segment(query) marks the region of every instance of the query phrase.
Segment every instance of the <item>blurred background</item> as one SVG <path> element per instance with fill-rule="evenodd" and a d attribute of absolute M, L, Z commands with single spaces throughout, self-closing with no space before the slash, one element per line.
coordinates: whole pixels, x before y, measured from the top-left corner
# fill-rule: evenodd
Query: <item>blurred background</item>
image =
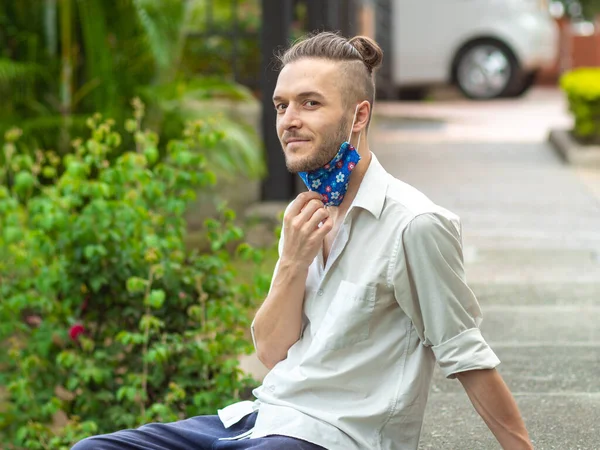
<path fill-rule="evenodd" d="M 560 74 L 575 68 L 600 65 L 600 40 L 596 17 L 600 7 L 596 0 L 575 1 L 521 0 L 473 2 L 416 2 L 384 0 L 312 1 L 289 0 L 271 3 L 258 0 L 120 1 L 107 3 L 100 0 L 73 1 L 53 0 L 28 2 L 4 0 L 1 13 L 0 84 L 3 100 L 0 110 L 0 134 L 16 125 L 23 131 L 20 143 L 54 148 L 63 153 L 69 149 L 69 136 L 85 130 L 86 116 L 97 111 L 121 123 L 133 96 L 138 96 L 148 105 L 147 121 L 164 142 L 181 131 L 185 120 L 224 110 L 230 137 L 236 136 L 236 142 L 208 155 L 219 169 L 260 178 L 269 169 L 262 194 L 252 191 L 264 200 L 285 200 L 298 189 L 284 172 L 268 112 L 260 113 L 274 85 L 271 62 L 272 51 L 313 29 L 334 29 L 348 35 L 362 33 L 376 38 L 387 54 L 378 78 L 379 100 L 429 100 L 440 86 L 456 86 L 465 97 L 476 99 L 508 98 L 526 95 L 532 86 L 557 86 Z M 263 155 L 261 141 L 254 132 L 264 137 L 267 153 Z"/>
<path fill-rule="evenodd" d="M 336 30 L 347 36 L 362 34 L 375 38 L 384 50 L 384 64 L 377 76 L 377 100 L 369 144 L 387 170 L 463 217 L 464 255 L 471 286 L 480 299 L 486 318 L 482 331 L 503 362 L 503 372 L 522 409 L 536 448 L 597 449 L 600 381 L 595 374 L 599 361 L 600 280 L 600 0 L 0 0 L 0 379 L 0 449 L 67 449 L 83 436 L 207 413 L 234 401 L 248 398 L 267 371 L 254 356 L 248 326 L 268 289 L 276 257 L 282 210 L 304 188 L 299 178 L 288 173 L 277 136 L 271 98 L 277 77 L 272 54 L 312 30 Z M 458 388 L 437 375 L 424 428 L 422 449 L 466 448 L 498 448 Z"/>

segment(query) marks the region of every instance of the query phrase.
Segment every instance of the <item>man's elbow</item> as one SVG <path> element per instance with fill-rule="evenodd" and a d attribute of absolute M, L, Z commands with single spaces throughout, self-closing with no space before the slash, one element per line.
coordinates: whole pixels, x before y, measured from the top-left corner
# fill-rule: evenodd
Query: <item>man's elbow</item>
<path fill-rule="evenodd" d="M 272 352 L 266 351 L 261 349 L 261 346 L 259 346 L 256 353 L 259 360 L 268 370 L 271 370 L 276 364 L 286 358 L 281 356 L 277 355 Z"/>

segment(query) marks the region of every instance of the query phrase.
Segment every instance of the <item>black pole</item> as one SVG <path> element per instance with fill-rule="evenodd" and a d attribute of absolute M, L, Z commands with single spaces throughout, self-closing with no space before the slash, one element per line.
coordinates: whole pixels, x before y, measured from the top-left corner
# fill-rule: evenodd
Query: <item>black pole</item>
<path fill-rule="evenodd" d="M 343 36 L 348 37 L 352 37 L 356 29 L 356 9 L 355 0 L 306 0 L 309 31 L 321 30 L 334 31 L 340 31 Z"/>
<path fill-rule="evenodd" d="M 327 2 L 320 0 L 306 0 L 307 14 L 307 21 L 308 31 L 311 32 L 319 30 L 321 31 L 326 30 L 331 30 L 328 23 Z"/>
<path fill-rule="evenodd" d="M 392 0 L 379 0 L 375 3 L 376 9 L 376 40 L 385 54 L 382 67 L 378 70 L 377 77 L 377 97 L 383 99 L 391 99 L 396 98 L 396 90 L 392 78 L 392 70 L 391 61 L 393 57 L 392 52 L 392 7 Z"/>
<path fill-rule="evenodd" d="M 340 12 L 340 29 L 343 36 L 350 38 L 354 36 L 357 32 L 357 9 L 356 0 L 345 0 L 341 3 Z"/>
<path fill-rule="evenodd" d="M 273 62 L 274 50 L 287 46 L 292 18 L 292 0 L 262 0 L 261 53 L 262 57 L 261 66 L 262 128 L 263 139 L 266 151 L 268 174 L 262 185 L 262 200 L 267 201 L 286 201 L 294 198 L 296 194 L 295 183 L 295 176 L 288 172 L 280 143 L 275 129 L 276 115 L 272 100 L 272 96 L 277 83 L 277 73 L 274 69 Z"/>
<path fill-rule="evenodd" d="M 336 31 L 340 31 L 341 27 L 341 19 L 340 15 L 341 11 L 340 12 L 342 0 L 328 0 L 327 2 L 323 2 L 327 5 L 327 25 L 330 30 Z"/>

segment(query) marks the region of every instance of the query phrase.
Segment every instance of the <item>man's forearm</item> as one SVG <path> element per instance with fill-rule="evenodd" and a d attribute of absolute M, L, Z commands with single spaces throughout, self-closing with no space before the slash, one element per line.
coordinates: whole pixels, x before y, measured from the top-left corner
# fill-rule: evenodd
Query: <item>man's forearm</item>
<path fill-rule="evenodd" d="M 265 366 L 270 369 L 277 363 L 285 358 L 290 347 L 299 339 L 302 326 L 302 312 L 306 281 L 308 269 L 286 261 L 280 261 L 269 294 L 255 316 L 254 325 L 254 335 L 258 357 Z"/>
<path fill-rule="evenodd" d="M 457 378 L 460 380 L 476 410 L 484 420 L 503 448 L 509 450 L 518 450 L 525 449 L 529 450 L 533 448 L 523 421 L 515 401 L 507 386 L 500 375 L 494 368 L 490 370 L 475 370 L 457 374 Z"/>

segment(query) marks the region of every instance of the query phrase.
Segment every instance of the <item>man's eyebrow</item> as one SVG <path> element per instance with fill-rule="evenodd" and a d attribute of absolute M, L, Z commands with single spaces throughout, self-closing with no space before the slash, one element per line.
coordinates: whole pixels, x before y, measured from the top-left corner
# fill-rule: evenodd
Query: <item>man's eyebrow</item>
<path fill-rule="evenodd" d="M 325 97 L 320 93 L 316 91 L 305 91 L 307 92 L 302 92 L 296 95 L 296 98 L 300 99 L 307 98 L 315 98 L 324 99 Z M 273 98 L 273 102 L 285 100 L 280 96 L 274 96 Z"/>

